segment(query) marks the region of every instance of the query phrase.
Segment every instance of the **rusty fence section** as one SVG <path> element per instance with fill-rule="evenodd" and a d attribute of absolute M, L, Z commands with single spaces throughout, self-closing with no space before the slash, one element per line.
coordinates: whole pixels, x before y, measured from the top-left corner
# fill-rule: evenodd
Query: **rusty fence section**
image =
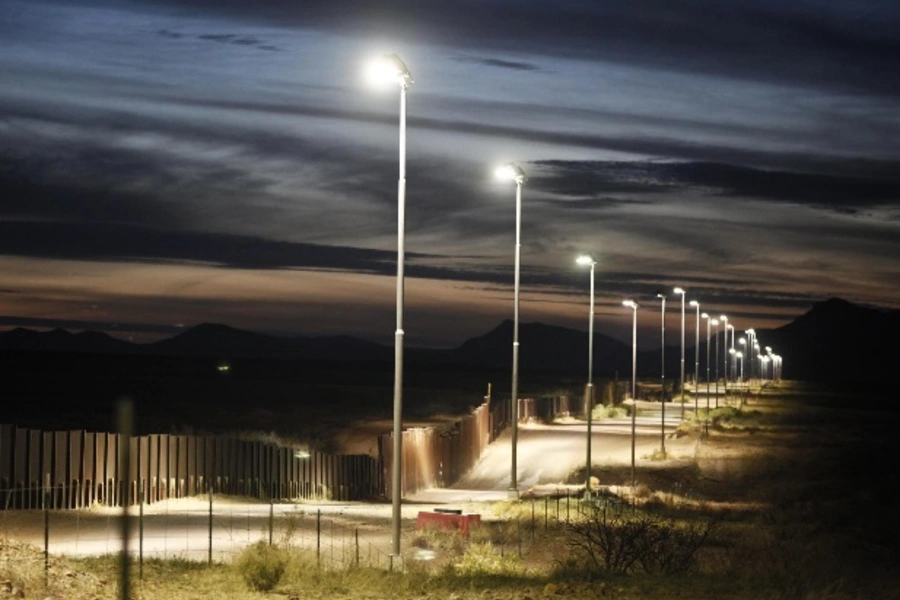
<path fill-rule="evenodd" d="M 511 405 L 509 400 L 493 402 L 487 397 L 484 403 L 450 427 L 426 427 L 405 429 L 402 434 L 401 491 L 402 496 L 424 489 L 446 487 L 453 484 L 479 460 L 488 444 L 495 440 L 510 423 Z M 518 402 L 518 420 L 522 423 L 534 420 L 551 421 L 556 418 L 582 412 L 583 408 L 581 398 L 577 402 L 567 396 L 540 398 L 520 398 Z M 379 435 L 379 454 L 381 461 L 385 495 L 390 499 L 391 489 L 391 469 L 393 453 L 393 433 Z"/>
<path fill-rule="evenodd" d="M 269 499 L 325 498 L 339 500 L 367 499 L 381 495 L 383 489 L 382 470 L 377 459 L 367 455 L 332 455 L 313 451 L 309 452 L 226 436 L 199 436 L 156 434 L 130 437 L 130 467 L 127 473 L 121 473 L 120 458 L 125 451 L 120 434 L 90 432 L 82 430 L 48 432 L 0 424 L 0 509 L 80 508 L 98 504 L 116 506 L 135 504 L 141 499 L 146 503 L 207 493 L 238 495 Z"/>

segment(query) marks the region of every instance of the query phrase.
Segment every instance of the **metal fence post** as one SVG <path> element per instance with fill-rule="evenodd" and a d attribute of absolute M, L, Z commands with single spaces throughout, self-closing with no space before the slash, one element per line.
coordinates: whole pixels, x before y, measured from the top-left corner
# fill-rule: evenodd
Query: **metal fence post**
<path fill-rule="evenodd" d="M 316 530 L 316 537 L 317 535 L 316 544 L 317 566 L 318 569 L 320 567 L 321 559 L 321 509 L 317 509 Z"/>
<path fill-rule="evenodd" d="M 268 528 L 268 538 L 269 547 L 273 545 L 274 516 L 274 500 L 270 495 L 270 506 Z"/>
<path fill-rule="evenodd" d="M 536 525 L 535 520 L 535 500 L 536 499 L 532 498 L 531 503 L 531 538 L 532 544 L 534 541 L 534 537 Z"/>
<path fill-rule="evenodd" d="M 208 524 L 208 566 L 212 566 L 213 540 L 213 488 L 210 482 L 208 483 L 209 499 Z"/>
<path fill-rule="evenodd" d="M 144 504 L 146 491 L 143 478 L 139 483 L 139 496 L 138 500 L 139 506 L 139 579 L 143 581 L 143 553 L 144 531 Z"/>
<path fill-rule="evenodd" d="M 44 564 L 45 588 L 49 582 L 49 496 L 50 474 L 46 472 L 44 480 L 43 501 L 44 523 Z"/>

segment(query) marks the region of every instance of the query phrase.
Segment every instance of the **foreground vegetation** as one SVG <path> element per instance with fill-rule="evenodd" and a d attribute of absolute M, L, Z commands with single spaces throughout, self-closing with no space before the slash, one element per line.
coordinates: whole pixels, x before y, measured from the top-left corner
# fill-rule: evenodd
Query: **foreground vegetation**
<path fill-rule="evenodd" d="M 567 596 L 628 599 L 707 598 L 798 600 L 851 600 L 900 598 L 899 518 L 894 505 L 894 437 L 899 415 L 865 407 L 865 398 L 837 397 L 806 386 L 784 384 L 750 399 L 745 407 L 721 407 L 710 414 L 708 434 L 705 415 L 679 433 L 700 438 L 699 452 L 692 464 L 657 465 L 641 472 L 636 490 L 615 485 L 626 483 L 628 473 L 604 472 L 604 494 L 594 502 L 536 529 L 529 502 L 499 502 L 483 506 L 484 524 L 467 539 L 454 533 L 406 531 L 404 572 L 365 567 L 331 570 L 318 565 L 314 554 L 293 548 L 287 540 L 252 545 L 231 563 L 209 565 L 180 560 L 147 561 L 140 581 L 133 581 L 133 598 L 186 598 L 457 599 L 535 599 Z M 115 556 L 73 561 L 54 558 L 50 578 L 45 580 L 41 555 L 27 561 L 0 559 L 0 580 L 27 597 L 91 598 L 115 596 L 119 572 Z"/>

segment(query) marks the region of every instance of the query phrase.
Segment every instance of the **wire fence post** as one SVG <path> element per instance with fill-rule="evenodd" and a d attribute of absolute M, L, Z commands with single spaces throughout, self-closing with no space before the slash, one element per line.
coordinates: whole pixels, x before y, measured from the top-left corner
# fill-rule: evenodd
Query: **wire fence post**
<path fill-rule="evenodd" d="M 209 501 L 208 520 L 208 566 L 212 566 L 213 542 L 213 488 L 210 482 L 208 484 Z"/>
<path fill-rule="evenodd" d="M 317 564 L 317 568 L 320 568 L 321 564 L 321 509 L 317 509 L 316 528 L 316 548 Z"/>
<path fill-rule="evenodd" d="M 355 562 L 357 569 L 360 564 L 359 541 L 359 531 L 356 527 L 354 531 L 355 543 Z"/>
<path fill-rule="evenodd" d="M 558 489 L 557 488 L 556 499 L 556 521 L 559 522 L 560 500 L 560 493 Z"/>
<path fill-rule="evenodd" d="M 270 547 L 273 545 L 274 515 L 274 499 L 270 494 L 270 505 L 268 525 L 268 543 Z"/>
<path fill-rule="evenodd" d="M 46 588 L 49 583 L 49 496 L 50 474 L 46 473 L 44 478 L 43 501 L 44 525 L 44 564 L 45 586 Z"/>
<path fill-rule="evenodd" d="M 545 496 L 544 501 L 545 499 L 544 506 L 544 511 L 545 531 L 547 531 L 548 525 L 548 507 L 549 501 L 548 503 L 549 498 Z"/>
<path fill-rule="evenodd" d="M 516 530 L 517 530 L 516 534 L 518 545 L 518 553 L 520 560 L 522 557 L 522 548 L 521 525 L 521 519 L 516 518 Z"/>
<path fill-rule="evenodd" d="M 139 565 L 139 579 L 143 581 L 143 553 L 144 531 L 144 506 L 145 494 L 146 492 L 143 478 L 139 483 Z"/>
<path fill-rule="evenodd" d="M 536 499 L 532 498 L 531 503 L 531 538 L 532 544 L 534 541 L 535 531 L 536 527 L 535 516 L 535 500 Z"/>

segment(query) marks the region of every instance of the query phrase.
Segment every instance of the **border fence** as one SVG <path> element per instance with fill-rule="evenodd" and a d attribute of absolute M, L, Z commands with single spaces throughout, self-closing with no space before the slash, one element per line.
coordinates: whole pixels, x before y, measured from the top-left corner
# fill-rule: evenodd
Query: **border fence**
<path fill-rule="evenodd" d="M 511 404 L 508 400 L 492 403 L 489 397 L 469 415 L 456 422 L 450 427 L 430 427 L 405 429 L 402 433 L 401 497 L 424 489 L 448 487 L 456 482 L 478 462 L 488 444 L 495 440 L 509 424 Z M 551 421 L 559 417 L 583 412 L 584 406 L 581 400 L 576 403 L 568 396 L 534 398 L 520 398 L 518 402 L 518 414 L 520 423 L 534 420 Z M 385 494 L 389 499 L 392 487 L 390 470 L 393 454 L 393 433 L 379 435 L 379 455 L 383 470 L 382 478 L 385 484 Z"/>
<path fill-rule="evenodd" d="M 392 433 L 378 436 L 379 457 L 367 455 L 335 455 L 240 439 L 235 436 L 154 434 L 138 436 L 80 430 L 47 432 L 0 423 L 0 509 L 78 509 L 96 504 L 114 506 L 145 504 L 208 493 L 245 496 L 268 500 L 323 499 L 346 501 L 390 497 L 390 466 L 392 462 Z M 510 424 L 510 401 L 491 402 L 489 397 L 470 414 L 449 425 L 407 429 L 403 431 L 402 494 L 410 494 L 422 489 L 451 486 L 480 459 L 487 446 Z M 583 411 L 582 403 L 565 396 L 519 399 L 519 421 L 548 420 Z"/>
<path fill-rule="evenodd" d="M 378 497 L 383 487 L 378 460 L 370 455 L 332 455 L 314 451 L 306 452 L 262 442 L 241 440 L 235 437 L 155 434 L 130 437 L 130 452 L 125 452 L 123 440 L 129 439 L 116 433 L 100 433 L 81 430 L 47 432 L 0 424 L 0 507 L 7 509 L 76 509 L 98 504 L 116 506 L 155 502 L 205 493 L 240 495 L 266 499 L 315 498 L 350 500 Z M 120 457 L 130 456 L 130 468 L 124 469 Z"/>

